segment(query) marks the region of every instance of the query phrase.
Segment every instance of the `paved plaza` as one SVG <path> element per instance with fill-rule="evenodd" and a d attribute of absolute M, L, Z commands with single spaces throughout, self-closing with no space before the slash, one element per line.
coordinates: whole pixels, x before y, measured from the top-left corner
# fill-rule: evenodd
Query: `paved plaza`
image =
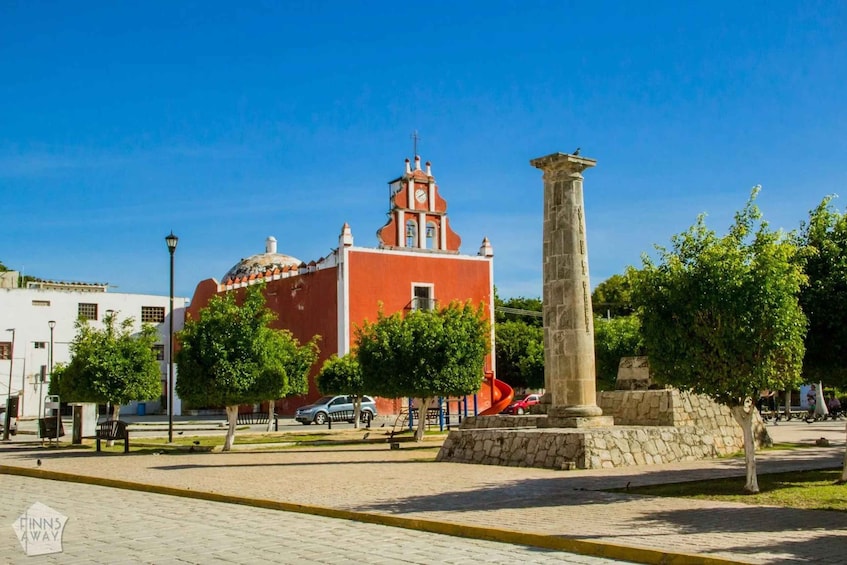
<path fill-rule="evenodd" d="M 449 563 L 453 564 L 530 562 L 534 563 L 600 565 L 616 563 L 610 560 L 544 549 L 449 536 L 366 523 L 141 492 L 15 476 L 2 476 L 4 502 L 0 510 L 3 533 L 0 537 L 0 554 L 4 563 L 144 563 L 167 564 L 204 563 L 330 563 L 416 564 Z M 36 500 L 69 517 L 63 538 L 63 553 L 27 558 L 10 527 L 20 513 Z"/>
<path fill-rule="evenodd" d="M 7 524 L 36 500 L 59 510 L 91 528 L 66 533 L 66 554 L 73 542 L 101 544 L 105 562 L 123 555 L 131 562 L 209 562 L 227 559 L 239 562 L 265 561 L 271 545 L 279 550 L 272 561 L 343 562 L 347 560 L 424 563 L 517 560 L 527 562 L 599 562 L 547 552 L 550 548 L 644 562 L 670 562 L 823 563 L 844 563 L 847 550 L 847 514 L 611 493 L 605 489 L 744 474 L 744 461 L 738 458 L 606 470 L 559 471 L 432 462 L 435 446 L 406 444 L 398 451 L 380 443 L 342 447 L 221 453 L 145 454 L 94 454 L 92 449 L 59 450 L 18 445 L 0 451 L 0 470 L 66 479 L 62 481 L 0 475 L 4 493 L 14 492 L 11 507 L 4 503 L 2 518 Z M 758 472 L 837 467 L 844 455 L 845 422 L 801 423 L 768 426 L 778 442 L 800 442 L 809 448 L 759 453 Z M 23 555 L 9 526 L 0 546 L 3 555 Z M 108 484 L 123 480 L 127 487 L 151 492 L 135 492 L 69 482 L 78 480 Z M 479 545 L 485 537 L 511 542 L 520 539 L 537 549 L 508 545 Z M 171 492 L 214 499 L 219 502 L 166 496 L 152 492 Z M 351 547 L 360 547 L 363 557 L 352 559 L 342 552 Z M 181 538 L 191 545 L 192 557 L 179 552 Z M 831 447 L 813 446 L 819 437 L 827 437 Z M 451 533 L 458 537 L 439 536 L 428 532 Z M 334 520 L 324 516 L 344 516 L 350 520 Z M 319 547 L 313 557 L 306 548 Z M 143 553 L 149 544 L 152 558 Z M 223 504 L 230 499 L 242 505 Z"/>

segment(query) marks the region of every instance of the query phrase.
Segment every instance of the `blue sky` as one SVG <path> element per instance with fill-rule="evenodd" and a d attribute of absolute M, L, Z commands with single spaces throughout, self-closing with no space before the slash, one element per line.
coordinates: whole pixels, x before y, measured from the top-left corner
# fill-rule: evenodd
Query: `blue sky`
<path fill-rule="evenodd" d="M 465 253 L 475 254 L 484 235 L 495 249 L 495 281 L 502 296 L 541 296 L 541 172 L 529 166 L 529 159 L 578 147 L 599 164 L 584 175 L 591 278 L 594 285 L 620 271 L 707 212 L 709 225 L 723 233 L 755 184 L 764 186 L 758 202 L 771 226 L 794 230 L 824 195 L 844 192 L 847 168 L 847 3 L 839 2 L 260 2 L 0 2 L 0 262 L 41 278 L 110 283 L 120 292 L 168 294 L 168 255 L 163 238 L 171 229 L 181 238 L 176 254 L 176 294 L 190 297 L 198 280 L 221 276 L 241 258 L 262 251 L 267 235 L 278 238 L 280 251 L 308 261 L 328 254 L 344 222 L 350 223 L 357 245 L 374 246 L 388 208 L 387 182 L 403 173 L 403 159 L 412 156 L 411 131 L 420 131 L 419 155 L 430 162 Z"/>

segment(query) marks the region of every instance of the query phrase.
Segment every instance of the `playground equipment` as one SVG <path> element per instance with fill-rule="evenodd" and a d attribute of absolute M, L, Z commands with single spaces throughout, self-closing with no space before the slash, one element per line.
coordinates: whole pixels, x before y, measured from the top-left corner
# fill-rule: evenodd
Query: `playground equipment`
<path fill-rule="evenodd" d="M 504 409 L 510 405 L 514 397 L 514 389 L 501 380 L 496 379 L 493 372 L 487 370 L 480 393 L 483 395 L 488 394 L 492 400 L 492 405 L 487 409 L 480 413 L 481 416 L 496 415 L 501 413 Z"/>

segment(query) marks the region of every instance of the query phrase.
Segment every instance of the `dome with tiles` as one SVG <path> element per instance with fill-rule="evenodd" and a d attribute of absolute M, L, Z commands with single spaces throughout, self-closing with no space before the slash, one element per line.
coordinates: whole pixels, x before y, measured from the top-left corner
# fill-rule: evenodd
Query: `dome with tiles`
<path fill-rule="evenodd" d="M 224 275 L 223 280 L 225 282 L 254 275 L 263 275 L 268 272 L 276 269 L 295 268 L 301 265 L 302 261 L 294 257 L 285 254 L 277 253 L 277 240 L 272 236 L 266 239 L 265 253 L 257 254 L 241 260 L 235 265 Z"/>

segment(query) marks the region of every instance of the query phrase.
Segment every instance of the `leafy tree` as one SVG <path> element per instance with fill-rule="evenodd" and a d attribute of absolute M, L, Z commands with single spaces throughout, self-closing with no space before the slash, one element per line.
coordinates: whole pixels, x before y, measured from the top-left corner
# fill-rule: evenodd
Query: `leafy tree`
<path fill-rule="evenodd" d="M 482 381 L 485 355 L 489 352 L 489 326 L 481 308 L 475 309 L 468 304 L 453 303 L 439 310 L 414 310 L 404 318 L 399 312 L 387 317 L 381 311 L 375 323 L 366 322 L 356 330 L 358 358 L 364 378 L 364 388 L 376 395 L 389 398 L 412 397 L 420 399 L 419 405 L 420 415 L 416 437 L 419 442 L 424 434 L 426 409 L 435 397 L 468 395 L 478 391 Z"/>
<path fill-rule="evenodd" d="M 112 419 L 118 419 L 120 406 L 134 400 L 143 400 L 160 397 L 161 393 L 160 367 L 153 349 L 158 337 L 157 330 L 151 325 L 145 323 L 137 334 L 132 334 L 133 318 L 128 318 L 118 323 L 116 313 L 108 312 L 103 320 L 104 328 L 94 328 L 87 320 L 79 319 L 75 324 L 76 334 L 70 345 L 71 360 L 68 364 L 55 368 L 49 387 L 50 394 L 58 394 L 65 402 L 82 402 L 108 403 L 112 405 Z"/>
<path fill-rule="evenodd" d="M 720 237 L 707 228 L 702 214 L 688 231 L 672 237 L 672 249 L 659 248 L 661 262 L 657 264 L 645 256 L 643 271 L 630 271 L 634 278 L 633 301 L 640 310 L 644 340 L 652 371 L 658 379 L 683 389 L 707 395 L 728 406 L 743 430 L 747 471 L 746 492 L 758 492 L 752 422 L 754 407 L 752 403 L 762 389 L 780 390 L 795 386 L 799 380 L 803 356 L 806 321 L 798 301 L 798 295 L 805 278 L 796 260 L 797 246 L 782 233 L 770 231 L 754 203 L 759 187 L 755 187 L 744 209 L 738 213 L 727 235 Z"/>
<path fill-rule="evenodd" d="M 325 362 L 316 380 L 319 391 L 323 394 L 354 394 L 354 427 L 358 428 L 360 423 L 361 405 L 362 396 L 367 392 L 360 364 L 354 354 L 348 354 L 341 357 L 333 355 Z"/>
<path fill-rule="evenodd" d="M 594 326 L 594 341 L 597 383 L 600 388 L 606 390 L 613 390 L 615 386 L 620 359 L 624 357 L 643 354 L 644 345 L 640 330 L 640 320 L 637 315 L 632 315 L 607 318 L 596 316 Z"/>
<path fill-rule="evenodd" d="M 809 329 L 805 341 L 806 352 L 803 364 L 803 374 L 807 381 L 820 381 L 827 385 L 842 388 L 847 387 L 847 326 L 843 323 L 847 315 L 847 214 L 840 213 L 832 207 L 832 196 L 825 198 L 810 214 L 809 221 L 801 226 L 798 244 L 804 246 L 801 261 L 810 283 L 801 291 L 800 303 L 809 321 Z M 842 477 L 842 481 L 847 481 L 847 453 L 846 449 Z"/>
<path fill-rule="evenodd" d="M 317 336 L 302 347 L 288 330 L 275 330 L 267 327 L 276 315 L 266 307 L 261 284 L 247 288 L 242 305 L 237 304 L 235 292 L 213 297 L 206 308 L 202 309 L 198 320 L 189 320 L 179 335 L 181 347 L 176 359 L 179 364 L 179 376 L 176 385 L 178 395 L 195 405 L 226 406 L 228 429 L 223 451 L 229 451 L 233 445 L 239 405 L 277 399 L 290 394 L 304 394 L 307 390 L 308 371 L 317 358 Z M 268 410 L 273 412 L 273 401 Z"/>
<path fill-rule="evenodd" d="M 603 316 L 612 317 L 629 315 L 633 312 L 633 308 L 631 295 L 632 289 L 632 282 L 628 274 L 621 275 L 616 274 L 602 282 L 597 286 L 592 294 L 592 307 L 596 316 Z"/>
<path fill-rule="evenodd" d="M 540 389 L 544 387 L 544 354 L 543 335 L 542 339 L 529 341 L 523 356 L 519 359 L 518 366 L 521 374 L 525 379 L 527 388 L 534 389 Z"/>
<path fill-rule="evenodd" d="M 800 302 L 809 321 L 809 329 L 806 339 L 806 352 L 803 369 L 804 376 L 810 381 L 822 381 L 826 385 L 840 387 L 847 385 L 847 330 L 844 321 L 847 316 L 847 216 L 834 209 L 831 204 L 832 197 L 826 197 L 810 214 L 809 222 L 802 225 L 798 243 L 804 246 L 801 261 L 810 283 L 801 291 Z"/>
<path fill-rule="evenodd" d="M 544 387 L 543 370 L 543 355 L 540 376 L 536 368 L 527 356 L 531 355 L 530 348 L 533 344 L 539 346 L 543 353 L 543 327 L 531 325 L 522 320 L 509 320 L 495 324 L 496 360 L 497 378 L 517 388 L 540 388 Z"/>

